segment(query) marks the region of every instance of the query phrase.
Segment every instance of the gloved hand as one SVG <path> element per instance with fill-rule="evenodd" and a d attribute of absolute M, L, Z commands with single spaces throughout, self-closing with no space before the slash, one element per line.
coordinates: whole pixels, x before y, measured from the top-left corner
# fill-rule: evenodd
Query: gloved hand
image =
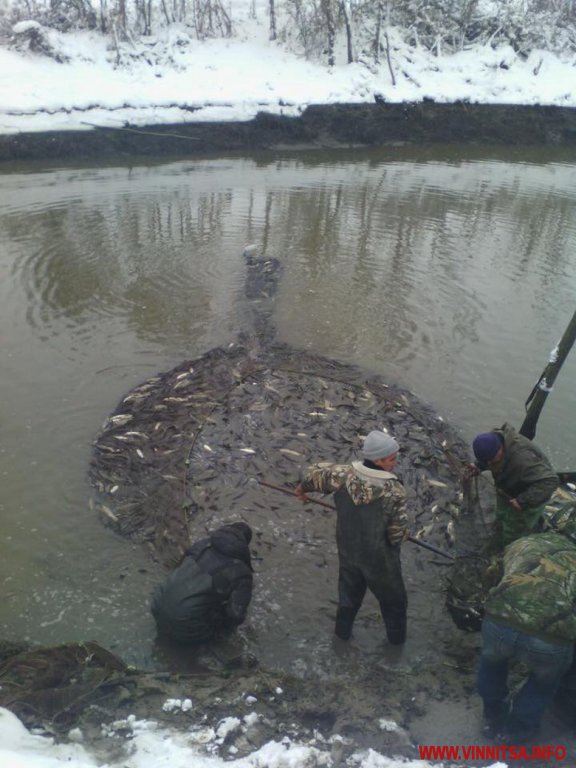
<path fill-rule="evenodd" d="M 480 474 L 480 470 L 477 465 L 473 463 L 470 463 L 464 468 L 463 477 L 465 480 L 469 480 L 479 475 Z"/>
<path fill-rule="evenodd" d="M 294 490 L 295 495 L 300 501 L 304 502 L 308 502 L 311 500 L 310 499 L 302 488 L 301 484 L 299 483 Z"/>

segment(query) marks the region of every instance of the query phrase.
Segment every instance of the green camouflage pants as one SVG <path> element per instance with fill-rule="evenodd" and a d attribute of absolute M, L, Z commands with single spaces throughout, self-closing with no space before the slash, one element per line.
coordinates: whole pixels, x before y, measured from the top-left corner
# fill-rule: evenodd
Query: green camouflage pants
<path fill-rule="evenodd" d="M 497 499 L 495 533 L 500 549 L 502 549 L 512 542 L 521 537 L 537 531 L 545 509 L 545 503 L 538 507 L 524 508 L 519 511 L 510 504 L 508 499 L 497 493 Z"/>

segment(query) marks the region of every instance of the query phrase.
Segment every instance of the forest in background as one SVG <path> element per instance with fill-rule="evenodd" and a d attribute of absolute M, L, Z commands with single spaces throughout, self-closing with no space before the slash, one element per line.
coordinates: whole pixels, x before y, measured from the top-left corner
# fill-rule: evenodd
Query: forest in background
<path fill-rule="evenodd" d="M 270 40 L 327 65 L 360 62 L 368 67 L 386 62 L 395 41 L 426 50 L 438 57 L 481 45 L 508 45 L 522 58 L 536 49 L 572 57 L 576 50 L 576 0 L 4 0 L 0 0 L 0 39 L 3 44 L 20 51 L 30 50 L 61 60 L 50 44 L 50 29 L 64 33 L 90 29 L 108 37 L 116 65 L 120 66 L 142 56 L 153 55 L 153 47 L 169 40 L 171 46 L 187 46 L 213 38 L 232 38 L 240 34 L 245 37 L 257 28 Z"/>

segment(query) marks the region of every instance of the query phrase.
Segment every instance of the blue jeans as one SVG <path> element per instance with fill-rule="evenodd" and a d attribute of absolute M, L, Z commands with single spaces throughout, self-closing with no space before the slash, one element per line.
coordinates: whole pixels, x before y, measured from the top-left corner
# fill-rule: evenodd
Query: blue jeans
<path fill-rule="evenodd" d="M 552 699 L 562 678 L 570 666 L 573 653 L 573 644 L 567 645 L 543 641 L 533 636 L 497 623 L 489 618 L 484 618 L 482 626 L 483 647 L 477 677 L 477 689 L 484 702 L 485 707 L 497 706 L 505 700 L 509 692 L 507 682 L 509 662 L 515 660 L 523 662 L 529 670 L 529 676 L 513 699 L 510 727 L 517 729 L 538 730 L 543 714 Z"/>

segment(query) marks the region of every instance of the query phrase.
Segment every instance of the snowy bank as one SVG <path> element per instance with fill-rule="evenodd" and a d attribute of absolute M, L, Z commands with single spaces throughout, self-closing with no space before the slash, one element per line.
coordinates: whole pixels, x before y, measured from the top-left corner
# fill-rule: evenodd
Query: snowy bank
<path fill-rule="evenodd" d="M 258 28 L 252 34 L 231 39 L 192 40 L 176 29 L 167 30 L 164 37 L 141 40 L 133 58 L 119 66 L 105 37 L 94 32 L 60 33 L 54 30 L 42 30 L 52 55 L 32 51 L 0 48 L 0 134 L 52 131 L 91 131 L 96 126 L 109 129 L 167 124 L 190 124 L 250 121 L 259 113 L 297 118 L 311 105 L 421 103 L 427 101 L 446 104 L 531 105 L 571 108 L 576 107 L 576 83 L 575 56 L 567 54 L 563 57 L 546 51 L 532 51 L 528 57 L 521 57 L 509 46 L 480 45 L 451 55 L 438 56 L 426 49 L 407 45 L 400 34 L 392 34 L 390 62 L 339 64 L 331 67 L 305 59 L 276 42 L 269 42 Z M 30 22 L 15 28 L 21 34 L 30 33 Z"/>

